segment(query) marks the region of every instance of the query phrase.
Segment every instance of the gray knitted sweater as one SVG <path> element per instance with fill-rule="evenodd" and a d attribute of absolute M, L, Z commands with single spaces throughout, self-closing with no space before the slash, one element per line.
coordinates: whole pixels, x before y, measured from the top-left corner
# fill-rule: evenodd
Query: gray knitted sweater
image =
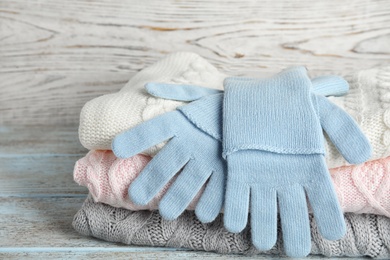
<path fill-rule="evenodd" d="M 278 241 L 274 248 L 266 252 L 259 252 L 251 244 L 249 225 L 244 231 L 238 234 L 229 233 L 224 228 L 221 214 L 214 222 L 207 224 L 203 224 L 198 221 L 193 211 L 186 211 L 177 220 L 171 221 L 163 220 L 157 211 L 132 211 L 94 202 L 92 198 L 88 197 L 81 208 L 74 217 L 73 226 L 78 232 L 84 235 L 96 237 L 107 241 L 116 242 L 132 245 L 161 246 L 218 252 L 222 254 L 232 253 L 247 254 L 275 254 L 284 255 L 282 242 L 279 229 Z M 367 256 L 375 258 L 390 259 L 390 219 L 383 216 L 364 214 L 358 215 L 350 213 L 345 215 L 347 227 L 347 234 L 343 239 L 336 241 L 328 241 L 322 238 L 319 234 L 312 216 L 310 215 L 312 240 L 311 254 L 319 254 L 331 257 L 338 256 Z"/>

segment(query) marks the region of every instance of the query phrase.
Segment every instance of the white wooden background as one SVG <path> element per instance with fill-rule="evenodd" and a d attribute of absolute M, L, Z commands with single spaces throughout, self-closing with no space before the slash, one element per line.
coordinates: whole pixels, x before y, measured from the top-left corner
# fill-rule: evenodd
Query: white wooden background
<path fill-rule="evenodd" d="M 191 51 L 200 54 L 221 70 L 229 74 L 253 76 L 270 74 L 290 65 L 302 64 L 307 66 L 314 76 L 325 73 L 345 74 L 357 70 L 390 63 L 390 1 L 384 0 L 271 1 L 241 0 L 210 1 L 160 0 L 116 0 L 0 0 L 0 258 L 99 258 L 103 257 L 130 258 L 178 258 L 187 257 L 210 258 L 231 258 L 215 254 L 180 251 L 171 249 L 128 247 L 82 237 L 72 230 L 71 221 L 86 195 L 86 189 L 78 186 L 72 180 L 73 163 L 87 152 L 78 142 L 77 129 L 80 109 L 85 102 L 100 95 L 117 91 L 138 71 L 173 51 Z"/>

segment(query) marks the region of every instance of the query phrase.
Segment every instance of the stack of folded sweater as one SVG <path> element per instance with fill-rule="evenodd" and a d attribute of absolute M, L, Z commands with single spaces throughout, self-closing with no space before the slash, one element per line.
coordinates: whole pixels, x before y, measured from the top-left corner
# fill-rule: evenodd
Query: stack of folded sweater
<path fill-rule="evenodd" d="M 164 220 L 157 211 L 159 202 L 174 180 L 173 178 L 150 203 L 144 206 L 136 205 L 128 196 L 128 187 L 164 144 L 160 144 L 132 157 L 125 159 L 117 158 L 111 150 L 111 142 L 116 135 L 159 115 L 172 110 L 185 103 L 150 96 L 144 89 L 145 84 L 151 82 L 197 85 L 218 89 L 222 89 L 223 80 L 227 77 L 198 55 L 190 53 L 174 53 L 134 76 L 118 93 L 101 96 L 87 103 L 81 111 L 79 134 L 80 142 L 91 151 L 76 163 L 74 170 L 74 178 L 77 183 L 88 188 L 90 194 L 82 207 L 74 218 L 73 226 L 79 233 L 114 242 L 120 242 L 131 245 L 164 246 L 227 253 L 256 254 L 284 254 L 281 237 L 279 233 L 277 243 L 270 251 L 260 252 L 252 245 L 249 225 L 241 233 L 230 233 L 224 228 L 221 214 L 213 222 L 205 224 L 198 220 L 193 211 L 203 190 L 198 193 L 184 213 L 177 219 L 172 221 Z M 358 165 L 349 165 L 327 138 L 326 146 L 326 160 L 337 195 L 347 226 L 347 233 L 341 240 L 328 241 L 319 234 L 314 218 L 310 216 L 312 244 L 311 253 L 329 256 L 368 256 L 376 258 L 390 258 L 390 67 L 383 67 L 357 72 L 346 77 L 350 87 L 348 95 L 328 98 L 353 117 L 372 145 L 372 156 L 368 162 Z"/>

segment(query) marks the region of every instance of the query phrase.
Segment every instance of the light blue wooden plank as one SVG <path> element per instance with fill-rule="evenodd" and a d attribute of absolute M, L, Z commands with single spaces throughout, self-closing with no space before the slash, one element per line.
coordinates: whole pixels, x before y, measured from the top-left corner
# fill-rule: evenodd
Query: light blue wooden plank
<path fill-rule="evenodd" d="M 85 197 L 87 194 L 87 190 L 84 190 L 86 191 L 80 194 L 68 194 L 64 193 L 54 194 L 53 193 L 43 194 L 23 193 L 14 194 L 6 193 L 0 193 L 0 197 L 9 198 L 42 198 L 40 199 L 47 198 L 85 198 Z"/>
<path fill-rule="evenodd" d="M 259 260 L 260 259 L 292 259 L 290 258 L 286 258 L 266 256 L 253 256 L 227 255 L 221 255 L 213 253 L 204 252 L 184 251 L 156 251 L 150 252 L 146 251 L 132 252 L 94 252 L 74 252 L 71 251 L 67 252 L 53 252 L 27 253 L 23 252 L 17 253 L 0 253 L 0 257 L 4 259 L 75 259 L 114 259 L 118 260 L 141 259 L 167 259 L 171 260 L 188 259 L 217 259 L 219 260 L 232 259 Z M 316 259 L 318 258 L 307 258 L 304 260 Z"/>
<path fill-rule="evenodd" d="M 74 196 L 75 194 L 82 195 L 87 193 L 87 189 L 74 182 L 73 177 L 73 170 L 75 162 L 81 157 L 76 155 L 68 156 L 53 156 L 49 157 L 33 156 L 26 155 L 25 156 L 6 158 L 0 158 L 0 177 L 2 180 L 0 183 L 0 197 L 14 196 L 17 197 L 26 197 L 30 195 L 34 197 L 57 196 L 55 197 L 64 196 Z"/>
<path fill-rule="evenodd" d="M 180 251 L 192 251 L 188 249 L 167 248 L 161 247 L 150 247 L 124 246 L 122 247 L 8 247 L 0 248 L 0 253 L 33 253 L 56 252 L 75 252 L 73 253 L 80 252 L 127 252 L 131 253 L 136 252 L 149 252 Z M 106 242 L 109 244 L 111 242 Z"/>
<path fill-rule="evenodd" d="M 80 143 L 78 137 L 78 125 L 72 125 L 70 126 L 1 126 L 0 131 L 0 158 L 22 157 L 26 155 L 32 155 L 45 157 L 68 156 L 66 155 L 78 156 L 86 153 L 87 151 Z"/>
<path fill-rule="evenodd" d="M 51 153 L 53 154 L 48 153 L 28 154 L 19 154 L 17 153 L 13 154 L 10 153 L 6 154 L 0 154 L 0 158 L 11 159 L 15 158 L 15 159 L 34 158 L 45 158 L 50 157 L 48 158 L 65 157 L 73 157 L 77 158 L 85 156 L 86 153 L 74 154 L 69 154 Z"/>

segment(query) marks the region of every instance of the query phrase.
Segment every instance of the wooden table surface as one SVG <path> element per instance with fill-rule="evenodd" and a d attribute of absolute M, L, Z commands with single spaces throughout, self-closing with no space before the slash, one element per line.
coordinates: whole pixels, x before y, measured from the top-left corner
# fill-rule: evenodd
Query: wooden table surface
<path fill-rule="evenodd" d="M 78 259 L 111 257 L 119 259 L 158 258 L 213 258 L 224 259 L 238 257 L 168 248 L 134 247 L 110 243 L 80 235 L 71 228 L 72 217 L 80 207 L 88 191 L 73 182 L 72 172 L 75 161 L 88 152 L 79 144 L 77 131 L 80 109 L 86 101 L 101 95 L 118 91 L 135 73 L 173 51 L 191 51 L 200 54 L 221 70 L 232 75 L 269 75 L 287 66 L 301 64 L 306 65 L 313 75 L 332 73 L 342 75 L 357 70 L 390 63 L 390 1 L 385 0 L 271 1 L 241 0 L 229 1 L 197 1 L 159 0 L 143 1 L 77 0 L 69 1 L 51 0 L 44 1 L 0 0 L 0 259 L 47 258 L 70 258 Z M 256 259 L 269 259 L 258 255 Z"/>

